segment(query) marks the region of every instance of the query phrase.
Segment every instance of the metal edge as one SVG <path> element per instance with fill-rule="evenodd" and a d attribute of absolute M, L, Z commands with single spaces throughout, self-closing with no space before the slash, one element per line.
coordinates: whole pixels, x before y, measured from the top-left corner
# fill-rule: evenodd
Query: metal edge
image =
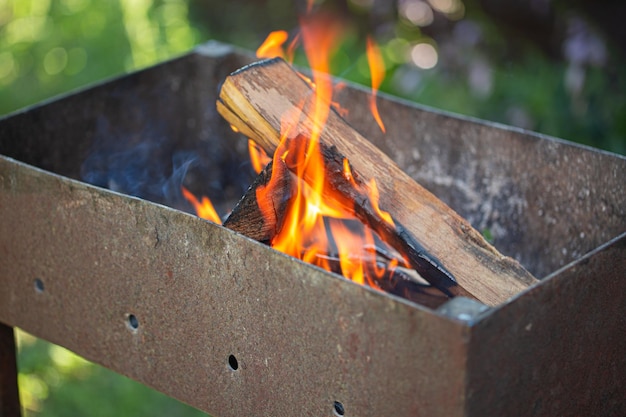
<path fill-rule="evenodd" d="M 324 272 L 191 215 L 43 172 L 21 163 L 0 158 L 0 203 L 4 214 L 0 220 L 0 276 L 5 290 L 0 294 L 0 322 L 19 327 L 216 416 L 255 415 L 331 415 L 334 401 L 341 401 L 348 415 L 414 415 L 418 410 L 429 415 L 462 415 L 467 326 Z M 32 282 L 38 277 L 45 285 L 45 291 L 38 291 Z M 228 366 L 230 354 L 238 360 L 238 370 Z"/>
<path fill-rule="evenodd" d="M 540 284 L 530 289 L 511 302 L 497 308 L 472 326 L 470 333 L 471 340 L 468 354 L 467 393 L 466 416 L 500 415 L 519 416 L 589 415 L 604 416 L 626 415 L 626 405 L 623 401 L 623 387 L 626 382 L 626 340 L 623 336 L 626 330 L 626 285 L 623 278 L 626 274 L 626 232 L 565 267 L 553 273 Z"/>

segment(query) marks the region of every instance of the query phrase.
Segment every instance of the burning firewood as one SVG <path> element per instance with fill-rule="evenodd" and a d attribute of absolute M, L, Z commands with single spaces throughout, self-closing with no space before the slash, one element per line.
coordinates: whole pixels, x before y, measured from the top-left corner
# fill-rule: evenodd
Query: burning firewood
<path fill-rule="evenodd" d="M 284 160 L 277 159 L 266 166 L 258 176 L 224 222 L 223 226 L 261 242 L 270 243 L 282 226 L 289 201 L 294 195 L 294 185 L 298 180 Z M 369 252 L 372 261 L 363 263 L 368 270 L 363 272 L 366 277 L 379 276 L 374 280 L 368 280 L 367 285 L 429 307 L 435 308 L 449 300 L 451 294 L 440 290 L 427 282 L 413 269 L 395 265 L 393 261 L 400 254 L 389 254 L 381 246 L 373 246 Z M 327 177 L 334 183 L 332 187 L 345 189 L 346 198 L 359 199 L 361 203 L 357 214 L 362 220 L 364 224 L 373 225 L 377 232 L 391 240 L 389 236 L 393 231 L 378 220 L 370 205 L 366 203 L 367 197 L 359 195 L 354 189 L 343 183 L 346 179 L 340 174 Z M 319 254 L 314 255 L 333 272 L 342 274 L 341 260 L 338 254 L 331 253 Z M 337 173 L 337 162 L 344 159 L 334 148 L 325 149 L 328 171 Z M 267 187 L 273 175 L 278 184 L 270 193 L 258 193 L 260 188 Z M 264 205 L 271 208 L 269 217 L 259 208 Z M 259 202 L 259 195 L 265 201 Z M 273 168 L 274 161 L 278 168 Z"/>
<path fill-rule="evenodd" d="M 288 201 L 291 195 L 292 184 L 293 178 L 282 161 L 277 166 L 277 177 L 281 184 L 276 188 L 276 192 L 267 196 L 265 204 L 273 209 L 275 216 L 265 216 L 261 210 L 256 191 L 259 187 L 268 185 L 274 171 L 272 161 L 262 170 L 243 197 L 238 203 L 224 222 L 223 226 L 245 235 L 250 238 L 265 243 L 269 243 L 280 227 Z"/>
<path fill-rule="evenodd" d="M 397 267 L 390 269 L 386 269 L 384 274 L 374 281 L 367 282 L 367 284 L 379 290 L 396 295 L 413 302 L 432 308 L 437 308 L 450 299 L 445 293 L 431 285 L 427 282 L 418 274 L 414 270 L 401 267 Z M 342 274 L 339 257 L 327 257 L 326 260 L 331 266 L 332 273 Z M 386 258 L 379 261 L 380 268 L 386 268 Z M 371 266 L 371 263 L 366 264 Z"/>
<path fill-rule="evenodd" d="M 467 295 L 441 263 L 428 254 L 397 222 L 390 223 L 383 219 L 367 194 L 362 191 L 366 188 L 359 175 L 350 168 L 347 160 L 336 148 L 320 144 L 320 150 L 323 157 L 325 170 L 323 190 L 328 191 L 323 197 L 327 199 L 335 199 L 365 225 L 372 229 L 386 242 L 406 256 L 410 266 L 448 296 Z M 277 169 L 270 163 L 259 176 L 225 222 L 224 226 L 257 240 L 269 242 L 281 228 L 288 202 L 294 193 L 293 188 L 298 179 L 293 173 L 296 169 L 294 158 L 274 159 Z M 292 140 L 301 142 L 290 148 L 292 154 L 297 152 L 296 147 L 308 149 L 308 138 L 299 137 Z M 260 187 L 267 187 L 273 173 L 276 180 L 275 186 L 267 193 L 258 193 Z M 270 207 L 269 214 L 261 212 L 259 207 Z M 258 202 L 259 195 L 266 201 Z M 304 181 L 310 180 L 304 175 Z"/>
<path fill-rule="evenodd" d="M 312 88 L 284 60 L 274 59 L 251 65 L 232 74 L 224 82 L 217 105 L 219 113 L 240 131 L 253 139 L 271 155 L 281 143 L 281 125 L 287 115 L 297 114 L 298 124 L 291 123 L 288 140 L 311 137 L 311 132 L 316 129 L 320 130 L 320 142 L 328 172 L 337 171 L 333 166 L 338 155 L 345 155 L 354 173 L 364 184 L 374 177 L 378 183 L 381 204 L 397 223 L 393 230 L 381 224 L 377 216 L 372 216 L 368 201 L 349 187 L 343 187 L 340 173 L 331 174 L 328 180 L 347 200 L 355 203 L 354 210 L 358 217 L 387 239 L 399 251 L 408 251 L 410 263 L 424 278 L 447 294 L 471 296 L 488 305 L 500 304 L 534 283 L 536 279 L 515 261 L 502 255 L 485 240 L 468 222 L 403 172 L 394 162 L 351 127 L 337 114 L 331 111 L 324 126 L 316 126 L 311 116 L 315 106 L 306 99 L 311 96 Z M 273 196 L 280 203 L 282 196 Z M 296 168 L 285 164 L 290 171 Z"/>

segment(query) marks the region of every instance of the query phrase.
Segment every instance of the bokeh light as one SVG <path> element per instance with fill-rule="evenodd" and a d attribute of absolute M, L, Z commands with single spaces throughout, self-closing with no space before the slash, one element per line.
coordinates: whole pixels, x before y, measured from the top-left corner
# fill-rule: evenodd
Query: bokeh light
<path fill-rule="evenodd" d="M 58 74 L 66 68 L 68 61 L 68 53 L 64 48 L 60 47 L 55 47 L 46 53 L 43 62 L 43 66 L 46 73 L 50 75 L 54 75 Z"/>
<path fill-rule="evenodd" d="M 418 67 L 422 69 L 429 69 L 433 68 L 437 65 L 438 59 L 438 55 L 437 51 L 435 47 L 429 43 L 418 43 L 412 47 L 410 55 L 413 63 Z"/>
<path fill-rule="evenodd" d="M 428 0 L 432 7 L 436 10 L 447 15 L 450 19 L 458 20 L 463 17 L 465 12 L 465 8 L 464 3 L 460 0 Z"/>
<path fill-rule="evenodd" d="M 415 25 L 424 27 L 429 25 L 433 22 L 434 18 L 433 10 L 429 4 L 420 0 L 407 0 L 399 3 L 399 11 L 402 16 Z"/>

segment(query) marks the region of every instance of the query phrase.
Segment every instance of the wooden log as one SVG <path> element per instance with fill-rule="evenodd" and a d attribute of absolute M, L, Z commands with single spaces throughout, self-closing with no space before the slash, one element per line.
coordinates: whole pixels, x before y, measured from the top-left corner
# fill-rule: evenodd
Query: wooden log
<path fill-rule="evenodd" d="M 459 288 L 455 293 L 473 297 L 488 305 L 498 305 L 538 281 L 516 261 L 501 254 L 492 246 L 464 219 L 407 175 L 387 156 L 363 137 L 335 112 L 331 111 L 321 134 L 321 143 L 335 147 L 348 158 L 354 170 L 365 182 L 374 177 L 378 184 L 382 208 L 390 213 L 405 228 L 404 233 L 408 233 L 428 254 L 439 261 L 457 282 Z M 280 59 L 271 59 L 247 66 L 230 75 L 222 86 L 217 104 L 219 113 L 244 134 L 252 138 L 271 155 L 280 142 L 281 121 L 285 115 L 294 114 L 293 109 L 304 104 L 297 127 L 290 130 L 290 138 L 309 137 L 314 123 L 310 116 L 310 103 L 306 99 L 312 96 L 312 90 L 287 63 Z"/>
<path fill-rule="evenodd" d="M 385 275 L 371 283 L 364 283 L 385 292 L 395 295 L 413 302 L 422 305 L 435 309 L 451 299 L 450 297 L 424 280 L 413 270 L 401 267 L 397 267 L 386 271 Z M 340 261 L 337 257 L 329 256 L 325 258 L 326 264 L 331 265 L 332 271 L 341 275 Z M 372 264 L 366 264 L 366 268 L 370 268 Z M 369 274 L 374 275 L 370 270 Z"/>
<path fill-rule="evenodd" d="M 290 199 L 295 195 L 295 183 L 298 179 L 288 168 L 284 161 L 279 159 L 268 164 L 257 177 L 242 198 L 237 204 L 223 224 L 226 227 L 261 242 L 270 243 L 273 238 L 281 229 Z M 372 249 L 375 264 L 378 269 L 386 269 L 383 275 L 366 284 L 375 288 L 431 308 L 436 308 L 450 299 L 451 294 L 445 292 L 432 285 L 415 270 L 401 266 L 389 267 L 391 261 L 395 256 L 386 252 L 382 247 L 376 247 Z M 318 254 L 316 256 L 323 259 L 321 263 L 330 267 L 330 271 L 342 275 L 340 259 L 337 253 Z M 265 200 L 260 202 L 257 190 L 261 187 L 267 186 L 274 172 L 278 186 L 272 187 L 271 192 L 261 194 Z M 365 262 L 365 275 L 369 277 L 376 276 L 380 273 L 374 271 L 374 262 Z M 272 216 L 264 215 L 258 204 L 264 204 L 271 209 Z M 360 212 L 367 211 L 367 207 L 360 207 Z M 369 226 L 369 221 L 366 217 L 363 222 Z M 272 168 L 274 163 L 278 164 L 277 169 Z"/>
<path fill-rule="evenodd" d="M 346 176 L 344 163 L 348 160 L 334 148 L 320 143 L 320 153 L 323 157 L 325 173 L 324 177 L 323 198 L 327 200 L 335 200 L 348 212 L 352 212 L 361 222 L 375 232 L 388 244 L 409 261 L 411 267 L 426 280 L 448 296 L 466 295 L 471 297 L 454 279 L 441 263 L 431 255 L 398 223 L 391 224 L 384 220 L 376 210 L 369 197 L 367 187 L 358 174 L 350 169 L 350 177 Z M 288 202 L 296 190 L 297 177 L 294 173 L 297 168 L 297 159 L 287 157 L 272 162 L 262 171 L 233 210 L 223 225 L 258 241 L 269 242 L 281 228 Z M 289 155 L 296 155 L 308 148 L 309 140 L 303 137 L 292 139 Z M 260 194 L 264 201 L 259 201 L 258 188 L 267 186 L 273 173 L 275 184 L 269 192 Z M 311 183 L 315 179 L 308 177 L 305 170 L 303 181 Z M 264 216 L 260 206 L 269 208 Z M 273 163 L 278 164 L 274 170 Z"/>
<path fill-rule="evenodd" d="M 274 171 L 272 161 L 263 169 L 231 212 L 227 219 L 223 222 L 223 226 L 263 243 L 268 243 L 280 229 L 289 198 L 291 198 L 294 178 L 283 162 L 279 160 L 279 164 L 276 170 L 279 184 L 273 193 L 266 196 L 266 201 L 261 202 L 257 201 L 257 189 L 262 186 L 266 186 L 270 180 Z M 276 216 L 270 217 L 264 216 L 259 206 L 261 204 L 272 208 Z"/>

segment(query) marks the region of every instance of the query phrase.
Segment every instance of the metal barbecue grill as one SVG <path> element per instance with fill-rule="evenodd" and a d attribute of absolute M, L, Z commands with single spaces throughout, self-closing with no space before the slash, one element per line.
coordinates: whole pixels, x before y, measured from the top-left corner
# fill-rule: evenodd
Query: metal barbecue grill
<path fill-rule="evenodd" d="M 0 382 L 0 414 L 16 408 L 12 325 L 16 326 L 216 416 L 434 416 L 625 415 L 626 331 L 626 158 L 512 128 L 454 116 L 383 97 L 379 106 L 389 131 L 383 137 L 365 107 L 367 92 L 357 87 L 344 88 L 338 97 L 350 123 L 396 161 L 406 172 L 482 230 L 489 230 L 499 251 L 517 259 L 542 282 L 494 309 L 460 296 L 434 310 L 362 286 L 299 261 L 224 228 L 180 211 L 184 203 L 168 196 L 169 183 L 129 190 L 122 177 L 101 174 L 100 168 L 118 161 L 125 147 L 148 143 L 147 160 L 165 167 L 170 174 L 184 168 L 191 187 L 208 192 L 222 211 L 232 207 L 252 179 L 242 168 L 247 159 L 245 139 L 232 132 L 214 109 L 219 84 L 230 72 L 252 61 L 249 55 L 223 44 L 209 43 L 179 58 L 0 119 L 0 345 L 4 348 Z M 195 152 L 193 166 L 173 160 L 191 149 Z M 131 153 L 130 158 L 142 159 L 145 153 Z"/>

